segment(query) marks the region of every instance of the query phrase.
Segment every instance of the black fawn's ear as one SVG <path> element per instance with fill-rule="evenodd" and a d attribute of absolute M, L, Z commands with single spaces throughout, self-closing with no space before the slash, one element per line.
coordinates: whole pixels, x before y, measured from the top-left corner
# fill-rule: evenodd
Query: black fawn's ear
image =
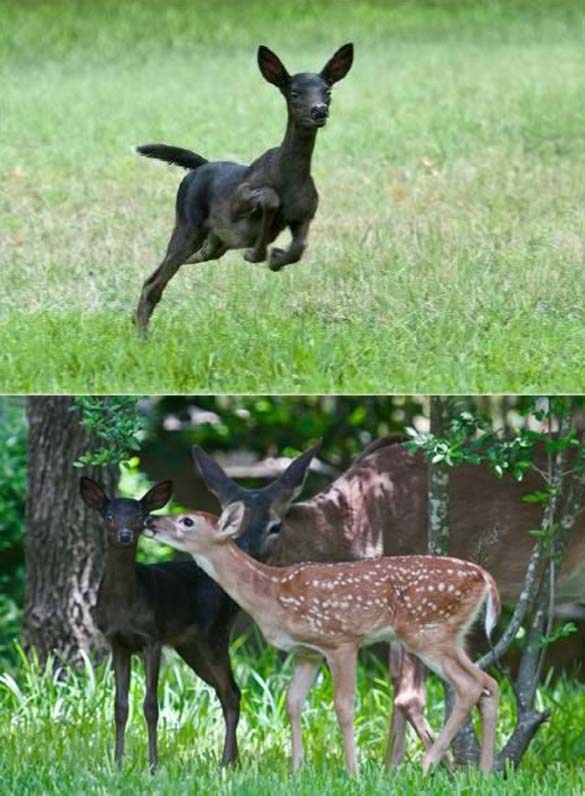
<path fill-rule="evenodd" d="M 316 445 L 309 449 L 293 460 L 284 473 L 267 489 L 275 495 L 272 506 L 278 515 L 283 516 L 286 512 L 292 501 L 300 494 L 307 476 L 311 462 L 321 447 L 321 440 L 319 440 Z"/>
<path fill-rule="evenodd" d="M 162 508 L 171 499 L 173 488 L 173 482 L 169 480 L 158 483 L 154 486 L 144 495 L 140 501 L 146 513 Z"/>
<path fill-rule="evenodd" d="M 85 504 L 91 508 L 101 513 L 104 513 L 108 499 L 101 485 L 91 478 L 85 477 L 80 477 L 80 495 Z"/>
<path fill-rule="evenodd" d="M 234 501 L 239 490 L 238 486 L 227 475 L 221 467 L 198 446 L 194 446 L 192 451 L 196 466 L 201 476 L 208 488 L 218 499 L 222 508 Z"/>
<path fill-rule="evenodd" d="M 244 502 L 238 501 L 227 506 L 222 513 L 218 521 L 216 536 L 221 539 L 234 538 L 240 535 L 245 528 L 246 508 Z"/>
<path fill-rule="evenodd" d="M 349 71 L 352 65 L 354 52 L 352 43 L 347 43 L 338 49 L 322 70 L 320 75 L 330 86 L 344 78 Z"/>
<path fill-rule="evenodd" d="M 281 90 L 285 89 L 290 79 L 290 75 L 276 54 L 264 45 L 260 45 L 257 52 L 258 65 L 261 73 L 266 80 Z"/>

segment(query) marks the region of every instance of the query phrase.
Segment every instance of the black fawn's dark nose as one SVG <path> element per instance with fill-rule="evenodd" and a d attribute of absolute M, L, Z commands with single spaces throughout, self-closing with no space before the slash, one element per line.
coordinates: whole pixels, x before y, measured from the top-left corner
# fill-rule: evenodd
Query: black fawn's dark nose
<path fill-rule="evenodd" d="M 128 530 L 123 530 L 121 531 L 120 531 L 118 536 L 119 540 L 122 544 L 129 544 L 132 540 L 132 532 Z"/>
<path fill-rule="evenodd" d="M 310 113 L 313 120 L 318 121 L 325 119 L 328 115 L 328 110 L 327 105 L 323 104 L 319 104 L 312 107 Z"/>

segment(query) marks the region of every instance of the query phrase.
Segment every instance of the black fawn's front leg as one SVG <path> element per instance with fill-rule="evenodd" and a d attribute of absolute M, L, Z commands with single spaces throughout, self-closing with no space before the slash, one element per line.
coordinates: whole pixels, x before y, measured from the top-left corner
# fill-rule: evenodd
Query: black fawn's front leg
<path fill-rule="evenodd" d="M 262 214 L 258 236 L 254 247 L 247 250 L 244 254 L 244 258 L 249 262 L 255 263 L 264 261 L 267 256 L 267 246 L 272 238 L 271 231 L 274 218 L 280 205 L 280 200 L 275 190 L 269 187 L 254 189 L 250 191 L 248 200 L 251 210 L 261 210 Z"/>
<path fill-rule="evenodd" d="M 124 740 L 125 728 L 128 716 L 128 696 L 130 683 L 131 657 L 129 653 L 119 648 L 112 649 L 115 678 L 115 711 L 114 709 L 116 734 L 115 747 L 115 761 L 117 765 L 121 765 L 121 761 L 124 753 Z"/>
<path fill-rule="evenodd" d="M 281 269 L 285 266 L 300 261 L 305 248 L 311 219 L 303 222 L 290 225 L 292 235 L 292 239 L 289 247 L 285 250 L 275 247 L 271 249 L 268 263 L 270 270 L 277 271 Z"/>
<path fill-rule="evenodd" d="M 146 685 L 146 691 L 143 706 L 144 713 L 147 725 L 149 750 L 149 765 L 151 773 L 154 773 L 158 763 L 157 740 L 157 726 L 159 714 L 158 701 L 157 697 L 161 655 L 161 646 L 157 644 L 145 649 L 144 654 L 144 661 Z"/>

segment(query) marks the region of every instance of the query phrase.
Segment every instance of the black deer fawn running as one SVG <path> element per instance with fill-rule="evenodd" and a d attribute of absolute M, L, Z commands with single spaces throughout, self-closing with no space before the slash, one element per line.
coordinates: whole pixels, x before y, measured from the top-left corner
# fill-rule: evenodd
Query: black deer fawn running
<path fill-rule="evenodd" d="M 203 157 L 188 150 L 160 144 L 142 145 L 135 150 L 140 154 L 190 169 L 179 188 L 176 201 L 176 222 L 163 261 L 144 283 L 136 314 L 136 323 L 139 334 L 146 334 L 149 320 L 166 286 L 184 263 L 199 263 L 220 258 L 229 249 L 247 249 L 243 257 L 250 262 L 262 262 L 268 257 L 269 269 L 276 271 L 301 259 L 306 243 L 309 227 L 317 209 L 318 195 L 311 174 L 311 159 L 317 132 L 328 120 L 332 85 L 346 76 L 353 62 L 353 47 L 351 43 L 341 47 L 319 73 L 301 73 L 291 76 L 277 56 L 265 46 L 259 46 L 258 65 L 264 78 L 279 89 L 286 101 L 288 117 L 284 140 L 280 146 L 269 150 L 248 166 L 232 162 L 209 162 Z M 272 248 L 269 255 L 266 249 L 287 226 L 293 238 L 287 249 Z"/>

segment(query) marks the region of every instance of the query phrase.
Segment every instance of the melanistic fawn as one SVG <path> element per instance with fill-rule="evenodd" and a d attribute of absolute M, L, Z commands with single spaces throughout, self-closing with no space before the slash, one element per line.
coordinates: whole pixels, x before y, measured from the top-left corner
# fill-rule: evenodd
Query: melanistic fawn
<path fill-rule="evenodd" d="M 136 325 L 140 334 L 145 334 L 150 317 L 166 286 L 184 263 L 199 263 L 220 258 L 229 249 L 247 249 L 243 257 L 250 262 L 262 262 L 268 257 L 269 269 L 276 271 L 300 259 L 305 248 L 309 227 L 317 209 L 318 194 L 311 176 L 311 162 L 317 131 L 326 124 L 329 113 L 332 86 L 347 75 L 353 61 L 353 46 L 350 42 L 339 49 L 319 73 L 300 73 L 291 76 L 277 56 L 264 45 L 258 48 L 258 65 L 264 78 L 279 89 L 287 104 L 287 124 L 283 144 L 264 153 L 249 166 L 224 161 L 212 162 L 188 150 L 160 144 L 143 145 L 135 148 L 139 154 L 178 165 L 190 170 L 179 186 L 176 202 L 176 222 L 163 261 L 144 283 L 136 314 Z M 273 247 L 267 256 L 267 247 L 288 226 L 293 239 L 287 249 Z"/>
<path fill-rule="evenodd" d="M 226 726 L 222 762 L 227 765 L 237 759 L 236 727 L 239 719 L 240 692 L 232 674 L 229 653 L 229 634 L 238 608 L 192 560 L 144 564 L 136 563 L 137 544 L 149 512 L 162 508 L 172 496 L 172 481 L 157 484 L 139 500 L 108 497 L 97 482 L 85 477 L 80 480 L 81 497 L 86 504 L 100 513 L 105 521 L 107 530 L 105 568 L 99 588 L 96 609 L 96 623 L 111 646 L 115 679 L 115 760 L 120 765 L 123 754 L 132 658 L 136 653 L 142 657 L 146 676 L 146 692 L 143 707 L 148 730 L 150 770 L 154 771 L 157 765 L 158 682 L 163 644 L 174 648 L 199 677 L 213 687 L 221 704 Z"/>
<path fill-rule="evenodd" d="M 232 673 L 229 652 L 230 634 L 240 607 L 192 560 L 146 564 L 136 563 L 137 544 L 150 512 L 163 507 L 171 497 L 172 483 L 168 481 L 157 484 L 140 500 L 108 497 L 97 482 L 85 477 L 80 479 L 80 492 L 85 503 L 100 513 L 107 525 L 105 569 L 99 588 L 96 609 L 96 623 L 111 646 L 116 687 L 115 700 L 115 760 L 120 763 L 123 755 L 125 728 L 127 720 L 131 657 L 138 653 L 143 659 L 146 677 L 144 712 L 148 729 L 150 769 L 155 770 L 157 763 L 158 684 L 162 646 L 173 647 L 199 677 L 214 688 L 221 705 L 225 722 L 225 735 L 222 764 L 234 763 L 238 755 L 236 732 L 240 710 L 240 693 Z M 302 486 L 316 449 L 311 449 L 293 460 L 282 474 L 264 489 L 251 491 L 230 485 L 230 494 L 236 497 L 256 495 L 259 506 L 276 503 L 285 511 Z M 251 555 L 262 558 L 266 556 L 270 531 L 263 522 L 249 522 L 236 542 Z M 226 497 L 227 491 L 218 465 L 197 447 L 194 452 L 197 469 L 220 500 Z"/>

